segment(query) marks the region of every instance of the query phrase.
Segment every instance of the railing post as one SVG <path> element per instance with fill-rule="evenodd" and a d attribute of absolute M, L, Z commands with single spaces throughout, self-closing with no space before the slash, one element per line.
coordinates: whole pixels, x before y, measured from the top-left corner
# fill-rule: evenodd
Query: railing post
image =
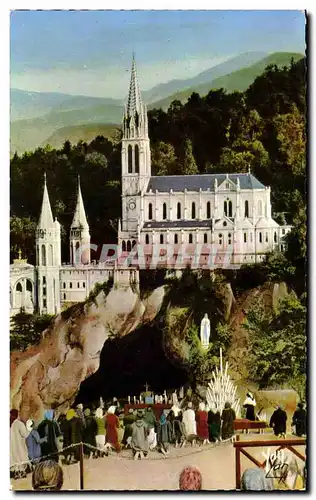
<path fill-rule="evenodd" d="M 235 446 L 235 463 L 236 483 L 236 490 L 240 490 L 241 488 L 241 472 L 240 453 L 240 448 L 237 446 Z M 238 435 L 236 435 L 236 440 L 237 442 L 240 440 L 240 436 Z"/>
<path fill-rule="evenodd" d="M 80 490 L 84 490 L 84 485 L 83 468 L 83 455 L 84 457 L 83 450 L 83 444 L 84 443 L 80 442 L 79 447 L 80 463 L 79 461 L 80 469 Z"/>

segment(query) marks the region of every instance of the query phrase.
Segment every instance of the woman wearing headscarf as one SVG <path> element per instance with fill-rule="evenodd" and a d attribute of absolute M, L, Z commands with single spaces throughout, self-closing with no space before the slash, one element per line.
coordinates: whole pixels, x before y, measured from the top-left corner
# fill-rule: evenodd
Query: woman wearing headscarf
<path fill-rule="evenodd" d="M 83 429 L 83 442 L 95 448 L 96 448 L 96 436 L 98 429 L 98 427 L 95 419 L 91 416 L 91 412 L 89 408 L 84 410 L 85 422 L 85 426 Z M 95 454 L 96 450 L 92 449 L 87 446 L 84 446 L 84 453 L 86 457 L 91 457 Z"/>
<path fill-rule="evenodd" d="M 85 416 L 83 410 L 83 406 L 80 402 L 76 407 L 76 413 L 81 422 L 83 428 L 84 428 L 86 424 L 85 420 Z"/>
<path fill-rule="evenodd" d="M 18 410 L 14 409 L 10 411 L 10 468 L 14 478 L 22 477 L 26 477 L 26 472 L 27 464 L 22 462 L 28 462 L 28 452 L 26 443 L 26 439 L 29 433 L 23 421 L 18 418 Z"/>
<path fill-rule="evenodd" d="M 185 428 L 187 437 L 192 436 L 196 436 L 197 433 L 196 428 L 195 411 L 194 413 L 192 402 L 189 402 L 186 409 L 183 414 L 183 421 Z"/>
<path fill-rule="evenodd" d="M 125 447 L 128 443 L 128 439 L 131 438 L 132 434 L 132 424 L 135 422 L 136 416 L 135 416 L 132 408 L 129 408 L 128 413 L 129 414 L 125 415 L 123 420 L 124 426 L 124 433 L 122 443 Z"/>
<path fill-rule="evenodd" d="M 118 436 L 119 420 L 117 416 L 118 415 L 115 415 L 116 406 L 112 405 L 108 410 L 106 416 L 105 416 L 106 438 L 106 442 L 110 444 L 117 451 L 115 452 L 120 452 L 121 448 L 118 440 Z"/>
<path fill-rule="evenodd" d="M 199 405 L 199 409 L 196 413 L 197 431 L 197 435 L 201 441 L 205 444 L 209 443 L 208 421 L 208 414 L 206 410 L 205 412 L 205 405 L 202 401 Z"/>
<path fill-rule="evenodd" d="M 41 444 L 41 453 L 42 457 L 49 455 L 53 455 L 49 457 L 49 458 L 58 462 L 59 459 L 57 454 L 58 450 L 58 438 L 62 435 L 58 424 L 54 419 L 54 411 L 51 409 L 44 412 L 44 419 L 38 426 L 38 433 L 41 439 L 45 437 L 48 439 Z"/>
<path fill-rule="evenodd" d="M 68 421 L 70 429 L 70 439 L 71 445 L 77 445 L 81 442 L 83 442 L 83 427 L 82 420 L 78 416 L 77 412 L 73 409 L 69 409 L 66 414 L 66 420 Z M 79 446 L 74 446 L 71 450 L 70 457 L 74 457 L 75 461 L 79 461 L 80 457 L 80 451 Z"/>
<path fill-rule="evenodd" d="M 106 432 L 105 425 L 105 421 L 103 417 L 103 411 L 100 407 L 96 409 L 95 414 L 95 418 L 97 425 L 96 443 L 97 447 L 99 450 L 99 455 L 102 456 L 107 455 L 108 453 L 105 449 L 105 445 L 106 441 L 105 436 Z"/>
<path fill-rule="evenodd" d="M 256 420 L 255 413 L 256 400 L 255 399 L 251 392 L 249 392 L 246 394 L 246 398 L 243 404 L 243 406 L 246 410 L 246 413 L 245 418 L 249 420 L 254 421 Z"/>
<path fill-rule="evenodd" d="M 273 491 L 273 483 L 272 479 L 267 478 L 266 475 L 265 470 L 260 468 L 249 468 L 244 471 L 241 480 L 241 489 L 249 491 Z"/>
<path fill-rule="evenodd" d="M 26 439 L 26 443 L 28 451 L 28 458 L 34 463 L 38 461 L 41 457 L 41 444 L 47 441 L 47 437 L 40 438 L 37 428 L 33 420 L 29 419 L 26 423 L 26 428 L 29 433 Z"/>
<path fill-rule="evenodd" d="M 230 439 L 234 434 L 234 421 L 236 417 L 235 412 L 231 407 L 231 404 L 228 402 L 226 402 L 223 409 L 221 418 L 222 422 L 222 428 L 221 430 L 222 434 L 222 438 L 223 440 Z"/>
<path fill-rule="evenodd" d="M 149 446 L 147 438 L 148 434 L 148 428 L 143 418 L 144 415 L 142 410 L 138 410 L 136 416 L 136 421 L 132 425 L 132 433 L 131 446 L 133 451 L 134 459 L 143 458 L 147 455 Z"/>
<path fill-rule="evenodd" d="M 159 451 L 160 451 L 164 454 L 168 453 L 169 451 L 169 442 L 170 444 L 172 438 L 171 431 L 171 425 L 166 416 L 165 412 L 164 410 L 160 417 L 159 422 L 158 428 L 157 439 Z"/>

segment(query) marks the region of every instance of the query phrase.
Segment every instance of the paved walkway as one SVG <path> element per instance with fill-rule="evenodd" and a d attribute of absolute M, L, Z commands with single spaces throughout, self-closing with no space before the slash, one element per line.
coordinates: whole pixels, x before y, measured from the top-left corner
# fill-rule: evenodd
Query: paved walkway
<path fill-rule="evenodd" d="M 235 452 L 232 443 L 222 443 L 216 446 L 212 445 L 192 448 L 190 446 L 179 449 L 172 448 L 167 458 L 156 452 L 151 452 L 146 460 L 133 461 L 130 450 L 124 450 L 120 455 L 111 454 L 107 457 L 98 459 L 84 460 L 84 490 L 179 490 L 179 476 L 184 467 L 189 465 L 195 466 L 200 470 L 203 479 L 202 490 L 235 490 Z M 64 473 L 64 481 L 63 490 L 79 490 L 79 464 L 72 465 L 63 467 Z M 27 478 L 12 482 L 12 490 L 31 490 L 31 474 Z M 256 434 L 240 435 L 241 440 L 251 439 L 260 440 L 274 438 L 271 434 L 260 435 Z M 264 458 L 262 454 L 265 448 L 253 448 L 250 453 L 262 462 Z M 241 462 L 242 471 L 252 466 L 250 462 L 243 456 Z M 302 454 L 306 453 L 304 447 L 300 447 Z"/>

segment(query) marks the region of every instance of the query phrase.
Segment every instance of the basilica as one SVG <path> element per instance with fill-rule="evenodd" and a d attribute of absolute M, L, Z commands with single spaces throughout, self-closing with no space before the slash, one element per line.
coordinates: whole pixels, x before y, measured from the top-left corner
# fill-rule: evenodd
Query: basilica
<path fill-rule="evenodd" d="M 133 59 L 130 85 L 127 103 L 124 109 L 121 166 L 122 194 L 122 218 L 119 222 L 118 233 L 119 254 L 124 256 L 137 248 L 141 248 L 145 263 L 149 265 L 156 248 L 165 250 L 171 258 L 164 263 L 166 267 L 184 268 L 188 264 L 175 258 L 183 247 L 188 255 L 194 254 L 199 247 L 199 266 L 207 265 L 210 253 L 215 256 L 215 266 L 221 267 L 228 253 L 232 265 L 260 262 L 266 254 L 276 249 L 282 251 L 284 247 L 284 237 L 292 227 L 286 225 L 280 226 L 271 216 L 270 187 L 265 186 L 249 172 L 248 173 L 158 176 L 151 176 L 151 156 L 146 105 L 142 101 L 137 77 L 135 60 Z M 123 285 L 138 284 L 138 267 L 118 258 L 115 262 L 91 262 L 90 251 L 90 234 L 79 179 L 78 183 L 77 202 L 69 236 L 70 263 L 61 263 L 61 230 L 59 222 L 53 216 L 45 177 L 42 204 L 36 235 L 36 267 L 20 257 L 10 265 L 10 303 L 12 315 L 20 311 L 55 314 L 73 303 L 84 301 L 97 283 L 112 280 Z"/>

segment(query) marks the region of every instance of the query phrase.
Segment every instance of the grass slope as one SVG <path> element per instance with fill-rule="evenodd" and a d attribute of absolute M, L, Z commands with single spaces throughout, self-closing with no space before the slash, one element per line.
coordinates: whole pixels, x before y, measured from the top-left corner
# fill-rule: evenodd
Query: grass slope
<path fill-rule="evenodd" d="M 228 74 L 215 79 L 211 82 L 193 87 L 174 94 L 149 106 L 150 109 L 156 108 L 160 108 L 167 110 L 173 100 L 179 100 L 184 103 L 194 91 L 203 96 L 207 94 L 210 90 L 214 90 L 222 88 L 229 92 L 240 91 L 244 91 L 252 84 L 256 77 L 262 74 L 267 66 L 273 64 L 281 67 L 290 65 L 291 60 L 297 61 L 304 57 L 303 55 L 298 53 L 281 52 L 279 53 L 274 53 L 264 58 L 260 61 L 250 66 Z"/>

